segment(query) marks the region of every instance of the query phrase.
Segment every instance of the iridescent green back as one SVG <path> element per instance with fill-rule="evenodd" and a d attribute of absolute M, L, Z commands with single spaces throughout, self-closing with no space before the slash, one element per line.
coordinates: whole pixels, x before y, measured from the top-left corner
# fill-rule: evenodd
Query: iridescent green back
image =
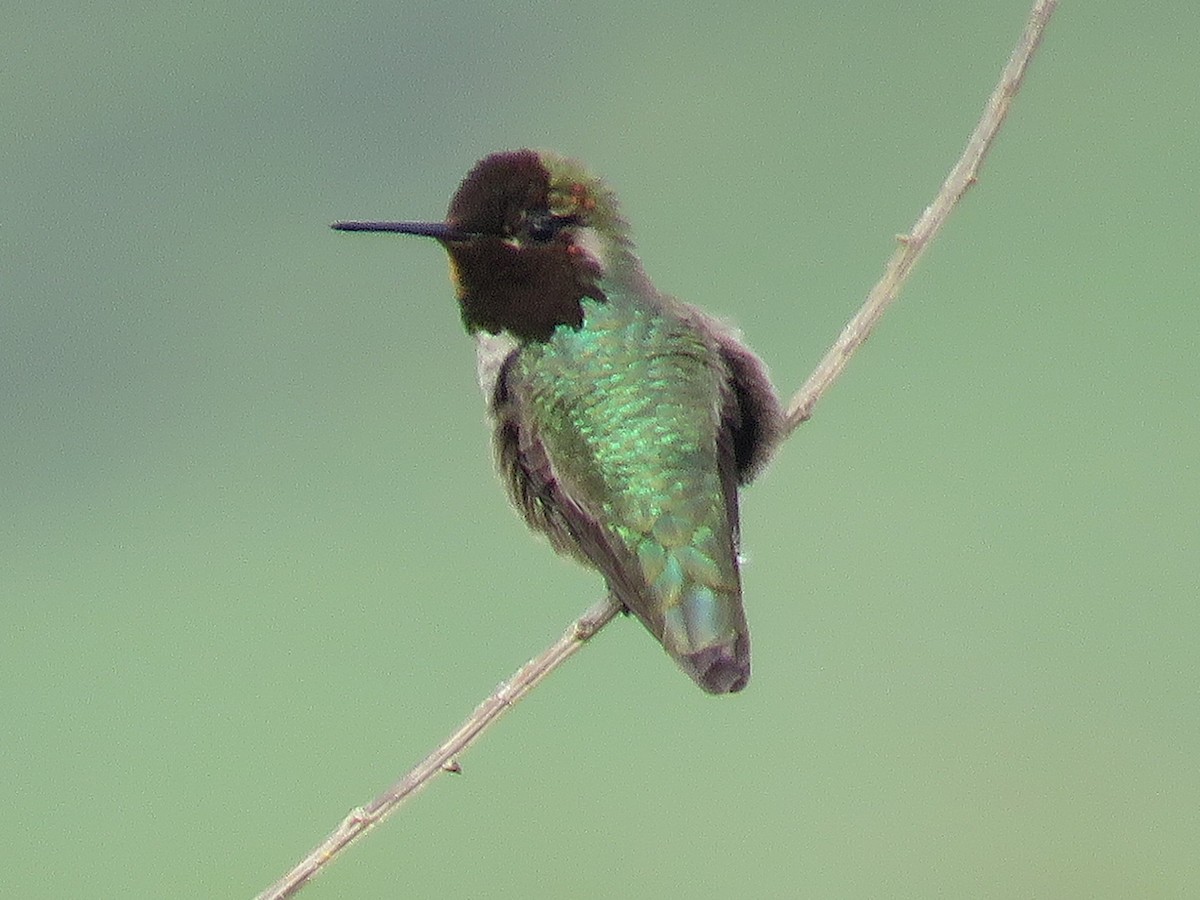
<path fill-rule="evenodd" d="M 516 362 L 516 374 L 555 472 L 571 496 L 618 541 L 634 570 L 629 575 L 643 587 L 634 609 L 661 638 L 669 652 L 680 657 L 746 637 L 730 522 L 719 467 L 717 439 L 728 376 L 712 338 L 677 314 L 675 307 L 657 298 L 636 298 L 605 282 L 607 302 L 586 301 L 586 324 L 580 331 L 561 327 L 548 343 L 524 345 Z"/>

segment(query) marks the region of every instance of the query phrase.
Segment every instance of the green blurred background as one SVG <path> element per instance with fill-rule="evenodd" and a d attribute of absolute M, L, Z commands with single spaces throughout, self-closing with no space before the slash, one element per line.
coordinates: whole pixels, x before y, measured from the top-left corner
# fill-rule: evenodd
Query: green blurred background
<path fill-rule="evenodd" d="M 527 535 L 493 477 L 472 359 L 436 245 L 329 232 L 339 217 L 438 217 L 467 167 L 487 151 L 531 145 L 579 155 L 618 189 L 648 269 L 661 287 L 737 321 L 787 394 L 810 372 L 956 158 L 1022 26 L 1028 3 L 444 3 L 47 5 L 17 0 L 3 30 L 0 219 L 0 842 L 3 897 L 246 897 L 265 887 L 340 820 L 436 745 L 482 697 L 601 593 L 600 581 Z M 634 621 L 618 621 L 463 759 L 464 776 L 442 779 L 304 892 L 306 897 L 1200 897 L 1200 550 L 1197 69 L 1200 6 L 1064 3 L 1006 130 L 973 190 L 870 343 L 744 501 L 745 587 L 755 641 L 755 678 L 746 694 L 718 700 L 699 693 Z"/>

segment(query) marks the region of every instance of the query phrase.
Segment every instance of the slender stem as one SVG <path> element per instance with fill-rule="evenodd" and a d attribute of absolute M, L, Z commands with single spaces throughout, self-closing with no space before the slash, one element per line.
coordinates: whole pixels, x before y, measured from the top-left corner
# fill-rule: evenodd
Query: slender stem
<path fill-rule="evenodd" d="M 810 417 L 816 404 L 841 373 L 851 356 L 865 341 L 956 204 L 977 179 L 979 170 L 1002 124 L 1058 0 L 1036 0 L 1025 29 L 963 153 L 930 206 L 926 208 L 887 264 L 884 274 L 818 366 L 788 404 L 785 435 L 789 435 Z M 459 772 L 457 759 L 482 733 L 617 615 L 621 607 L 608 598 L 594 604 L 552 645 L 520 669 L 485 700 L 446 741 L 397 782 L 364 807 L 354 809 L 326 839 L 288 873 L 260 895 L 256 900 L 280 900 L 291 897 L 340 853 L 443 771 Z"/>
<path fill-rule="evenodd" d="M 982 117 L 968 141 L 965 149 L 931 204 L 925 209 L 908 234 L 898 236 L 899 244 L 888 263 L 883 276 L 872 289 L 862 307 L 845 327 L 837 340 L 789 403 L 786 416 L 785 435 L 789 435 L 802 423 L 810 418 L 817 402 L 839 376 L 852 356 L 866 340 L 931 242 L 968 189 L 977 182 L 980 169 L 1002 125 L 1057 4 L 1057 0 L 1036 0 L 1025 28 L 986 106 Z"/>
<path fill-rule="evenodd" d="M 258 900 L 278 900 L 292 896 L 345 848 L 380 822 L 443 771 L 458 772 L 457 756 L 543 679 L 576 652 L 620 611 L 620 605 L 606 598 L 596 603 L 568 628 L 560 638 L 538 656 L 527 663 L 483 701 L 451 736 L 402 778 L 364 807 L 353 809 L 335 830 L 286 875 L 258 896 Z"/>

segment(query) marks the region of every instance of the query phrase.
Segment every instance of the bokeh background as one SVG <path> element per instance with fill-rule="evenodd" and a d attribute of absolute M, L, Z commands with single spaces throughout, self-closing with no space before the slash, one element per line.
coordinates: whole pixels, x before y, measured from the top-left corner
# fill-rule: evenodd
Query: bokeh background
<path fill-rule="evenodd" d="M 956 158 L 1023 24 L 1028 0 L 988 3 L 383 3 L 46 4 L 15 0 L 1 37 L 0 232 L 0 896 L 247 897 L 268 885 L 340 820 L 430 750 L 497 684 L 601 593 L 599 580 L 527 535 L 492 475 L 475 369 L 436 245 L 327 230 L 336 217 L 439 217 L 463 173 L 486 151 L 532 145 L 580 155 L 617 187 L 649 271 L 661 287 L 737 321 L 789 394 L 814 366 Z M 633 621 L 618 621 L 463 759 L 464 775 L 443 778 L 304 892 L 319 897 L 1200 897 L 1200 551 L 1197 67 L 1200 6 L 1064 3 L 983 176 L 862 354 L 744 500 L 745 586 L 755 641 L 755 680 L 744 695 L 717 700 L 700 694 Z"/>

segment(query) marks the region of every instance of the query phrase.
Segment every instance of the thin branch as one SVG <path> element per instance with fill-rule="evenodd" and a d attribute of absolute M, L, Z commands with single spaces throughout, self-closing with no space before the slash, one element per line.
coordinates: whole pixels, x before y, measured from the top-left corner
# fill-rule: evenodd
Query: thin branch
<path fill-rule="evenodd" d="M 788 405 L 785 435 L 790 435 L 798 425 L 809 419 L 817 402 L 839 376 L 854 353 L 866 340 L 931 242 L 968 189 L 977 182 L 979 171 L 1002 125 L 1057 4 L 1057 0 L 1036 0 L 1024 30 L 963 153 L 932 202 L 923 212 L 908 234 L 898 236 L 899 245 L 887 265 L 883 277 L 872 289 L 863 305 Z"/>
<path fill-rule="evenodd" d="M 459 772 L 457 756 L 476 741 L 482 733 L 555 669 L 578 651 L 594 635 L 620 612 L 620 605 L 607 598 L 596 603 L 571 625 L 555 643 L 527 663 L 477 707 L 456 732 L 402 778 L 364 807 L 352 810 L 338 827 L 317 847 L 286 875 L 258 896 L 257 900 L 281 900 L 292 896 L 342 850 L 393 812 L 406 800 L 424 787 L 440 772 Z"/>
<path fill-rule="evenodd" d="M 811 417 L 815 405 L 841 373 L 850 358 L 870 334 L 927 247 L 970 186 L 976 182 L 979 170 L 1002 124 L 1058 1 L 1037 0 L 1025 29 L 963 153 L 930 206 L 926 208 L 908 235 L 900 237 L 900 244 L 869 297 L 787 407 L 786 436 Z M 553 644 L 497 688 L 442 745 L 367 806 L 353 810 L 335 830 L 297 866 L 260 895 L 256 900 L 281 900 L 292 896 L 350 844 L 376 825 L 443 771 L 459 772 L 457 757 L 477 740 L 482 733 L 617 615 L 621 607 L 608 598 L 593 605 Z"/>

